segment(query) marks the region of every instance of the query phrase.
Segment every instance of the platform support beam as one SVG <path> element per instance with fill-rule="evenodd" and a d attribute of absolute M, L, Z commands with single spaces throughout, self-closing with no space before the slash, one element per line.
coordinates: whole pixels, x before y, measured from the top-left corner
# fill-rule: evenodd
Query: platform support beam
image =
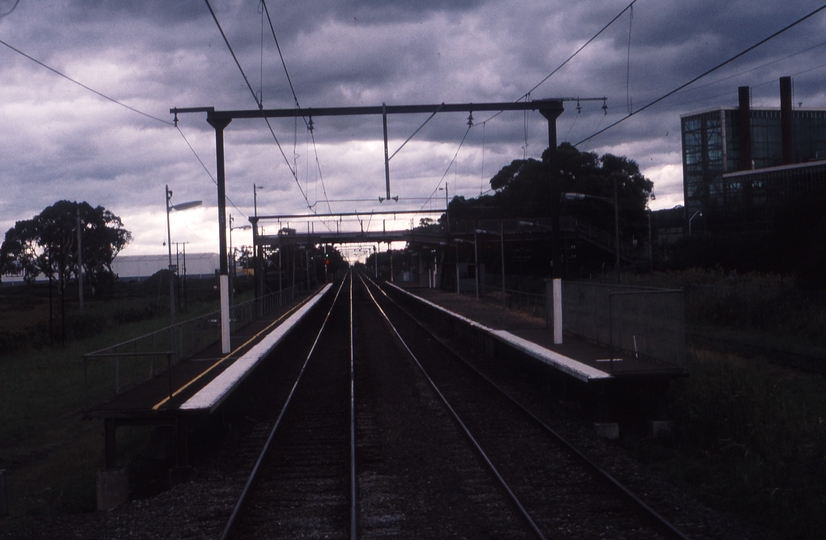
<path fill-rule="evenodd" d="M 189 466 L 188 459 L 188 422 L 180 415 L 178 415 L 175 427 L 175 464 L 169 471 L 169 484 L 172 486 L 188 481 L 192 478 L 193 469 Z"/>
<path fill-rule="evenodd" d="M 105 461 L 105 469 L 112 469 L 116 468 L 116 428 L 117 426 L 115 418 L 106 418 L 104 421 L 104 439 Z"/>
<path fill-rule="evenodd" d="M 9 511 L 8 497 L 7 494 L 6 479 L 7 475 L 5 470 L 0 469 L 0 517 L 8 515 Z"/>
<path fill-rule="evenodd" d="M 107 510 L 128 502 L 129 498 L 128 475 L 128 470 L 125 468 L 107 468 L 98 472 L 97 483 L 97 510 Z"/>
<path fill-rule="evenodd" d="M 188 467 L 188 441 L 187 424 L 186 420 L 179 415 L 177 420 L 176 427 L 175 441 L 176 447 L 176 467 Z"/>

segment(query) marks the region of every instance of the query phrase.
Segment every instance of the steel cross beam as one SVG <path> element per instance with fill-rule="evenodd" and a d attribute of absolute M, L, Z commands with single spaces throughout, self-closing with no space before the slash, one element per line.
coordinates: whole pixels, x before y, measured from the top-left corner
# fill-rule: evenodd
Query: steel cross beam
<path fill-rule="evenodd" d="M 307 214 L 260 215 L 256 217 L 259 221 L 264 220 L 306 219 L 330 217 L 369 217 L 387 215 L 433 214 L 440 214 L 446 212 L 448 209 L 436 209 L 432 210 L 408 210 L 392 211 L 392 210 L 377 212 L 347 212 L 329 213 Z"/>
<path fill-rule="evenodd" d="M 541 99 L 528 102 L 500 102 L 449 104 L 401 105 L 364 106 L 358 107 L 336 107 L 246 110 L 228 110 L 218 111 L 213 107 L 173 108 L 169 110 L 171 114 L 185 113 L 206 112 L 208 118 L 220 119 L 285 118 L 306 117 L 408 114 L 443 112 L 504 111 L 547 110 L 557 110 L 562 112 L 564 101 L 576 100 L 576 98 L 559 98 L 557 99 Z"/>

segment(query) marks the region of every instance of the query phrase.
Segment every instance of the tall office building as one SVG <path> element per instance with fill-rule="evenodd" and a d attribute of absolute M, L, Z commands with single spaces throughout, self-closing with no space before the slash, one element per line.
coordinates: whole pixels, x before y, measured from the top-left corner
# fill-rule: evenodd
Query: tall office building
<path fill-rule="evenodd" d="M 771 229 L 775 213 L 784 204 L 806 194 L 826 189 L 826 110 L 805 109 L 793 106 L 791 78 L 780 78 L 781 107 L 777 109 L 752 108 L 750 102 L 750 88 L 739 87 L 739 106 L 688 114 L 681 117 L 683 173 L 686 232 L 721 234 L 749 231 L 763 231 Z"/>

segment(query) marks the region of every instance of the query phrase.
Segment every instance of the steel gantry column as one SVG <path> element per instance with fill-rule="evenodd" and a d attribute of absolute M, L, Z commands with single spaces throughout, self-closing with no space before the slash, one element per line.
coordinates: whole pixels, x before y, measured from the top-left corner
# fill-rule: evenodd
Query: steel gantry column
<path fill-rule="evenodd" d="M 224 141 L 223 132 L 227 125 L 231 122 L 231 118 L 213 118 L 208 115 L 207 122 L 215 129 L 216 141 L 218 204 L 219 239 L 219 278 L 221 313 L 221 346 L 222 354 L 228 354 L 231 350 L 230 340 L 229 289 L 226 216 L 226 192 L 225 188 L 226 180 L 225 174 Z"/>
<path fill-rule="evenodd" d="M 390 185 L 389 154 L 388 147 L 388 138 L 387 115 L 387 107 L 383 102 L 382 106 L 383 128 L 384 146 L 384 150 L 386 190 L 386 199 L 388 200 L 391 198 Z"/>
<path fill-rule="evenodd" d="M 559 178 L 560 174 L 557 155 L 557 143 L 556 120 L 564 110 L 559 102 L 559 108 L 542 108 L 538 111 L 548 120 L 548 129 L 549 147 L 547 157 L 547 163 L 550 186 L 550 202 L 552 221 L 552 264 L 553 332 L 555 344 L 562 344 L 563 338 L 561 285 L 562 269 L 562 262 L 560 240 L 560 191 Z"/>

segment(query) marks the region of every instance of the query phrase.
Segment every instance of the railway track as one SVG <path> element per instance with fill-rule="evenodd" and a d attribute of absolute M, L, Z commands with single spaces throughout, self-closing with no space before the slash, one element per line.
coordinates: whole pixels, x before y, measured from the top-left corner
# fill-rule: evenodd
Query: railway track
<path fill-rule="evenodd" d="M 367 280 L 351 275 L 340 287 L 277 419 L 223 537 L 416 538 L 466 537 L 471 538 L 667 538 L 684 536 L 571 447 L 539 420 L 470 367 Z"/>

